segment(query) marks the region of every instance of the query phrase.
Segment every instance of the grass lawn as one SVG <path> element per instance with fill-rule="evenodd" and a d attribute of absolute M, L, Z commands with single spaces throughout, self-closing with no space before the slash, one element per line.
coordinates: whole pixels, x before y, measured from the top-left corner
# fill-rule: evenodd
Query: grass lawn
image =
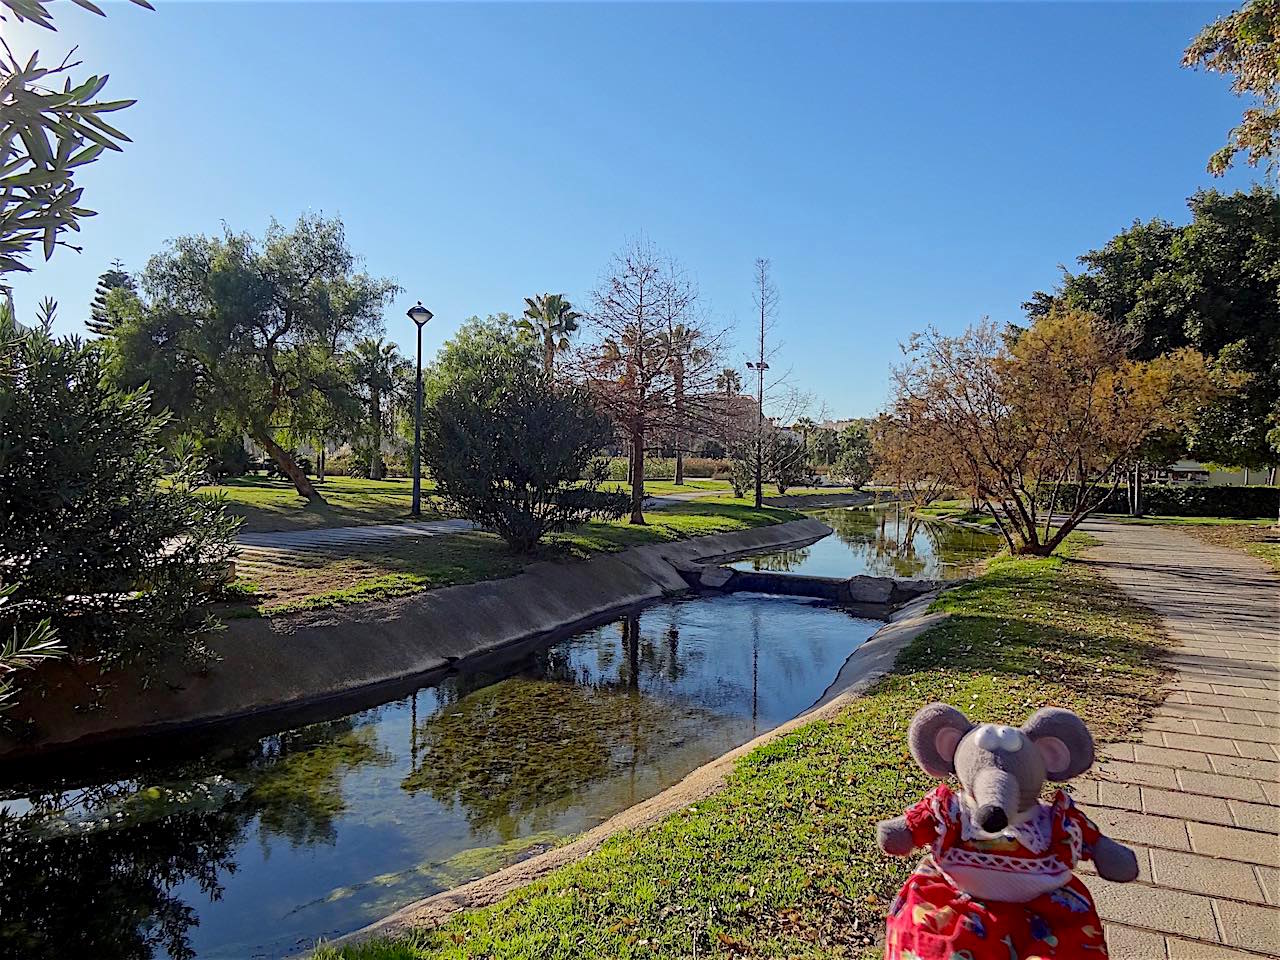
<path fill-rule="evenodd" d="M 915 508 L 914 512 L 923 518 L 956 521 L 988 527 L 995 531 L 996 525 L 994 518 L 986 511 L 972 509 L 971 501 L 965 500 L 938 500 L 927 506 Z"/>
<path fill-rule="evenodd" d="M 565 533 L 549 537 L 541 552 L 529 558 L 512 555 L 498 536 L 477 531 L 433 537 L 401 537 L 359 550 L 348 546 L 341 551 L 319 550 L 293 553 L 245 549 L 237 562 L 239 591 L 248 599 L 231 607 L 225 616 L 267 615 L 383 599 L 451 585 L 514 575 L 533 559 L 572 560 L 643 544 L 670 541 L 751 528 L 798 518 L 801 514 L 779 508 L 756 509 L 747 503 L 729 498 L 710 497 L 647 512 L 646 526 L 633 526 L 623 522 L 590 522 Z"/>
<path fill-rule="evenodd" d="M 725 956 L 820 958 L 861 955 L 881 932 L 887 903 L 914 863 L 882 856 L 875 844 L 875 821 L 902 812 L 931 786 L 908 757 L 904 732 L 914 711 L 929 700 L 949 700 L 974 718 L 1020 723 L 1040 705 L 1057 704 L 1079 711 L 1101 741 L 1125 734 L 1160 700 L 1162 638 L 1151 615 L 1135 606 L 1087 566 L 1069 558 L 993 559 L 982 577 L 946 594 L 938 604 L 954 615 L 907 647 L 893 673 L 831 721 L 816 721 L 744 757 L 723 792 L 650 828 L 614 836 L 597 852 L 513 894 L 491 908 L 460 914 L 439 930 L 317 953 L 324 960 L 415 960 L 419 958 L 677 958 Z M 1086 538 L 1076 533 L 1067 544 L 1077 550 Z"/>
<path fill-rule="evenodd" d="M 231 513 L 244 518 L 243 531 L 277 531 L 401 521 L 408 517 L 412 498 L 412 480 L 403 478 L 375 481 L 362 478 L 331 476 L 315 485 L 328 504 L 311 504 L 298 494 L 291 481 L 256 477 L 231 478 L 219 485 L 201 488 L 202 493 L 225 493 Z M 423 500 L 423 517 L 436 520 L 440 515 L 430 500 Z M 434 483 L 424 478 L 423 487 L 424 498 L 434 488 Z"/>

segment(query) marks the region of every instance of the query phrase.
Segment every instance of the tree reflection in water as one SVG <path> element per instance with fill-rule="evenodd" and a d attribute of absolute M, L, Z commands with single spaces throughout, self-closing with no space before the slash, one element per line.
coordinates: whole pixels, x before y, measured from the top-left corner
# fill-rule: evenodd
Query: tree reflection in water
<path fill-rule="evenodd" d="M 562 644 L 534 654 L 532 665 L 520 675 L 481 687 L 452 702 L 417 725 L 417 755 L 413 770 L 401 783 L 407 791 L 425 790 L 440 803 L 463 808 L 472 830 L 493 829 L 505 841 L 518 836 L 523 816 L 559 800 L 572 798 L 590 784 L 652 762 L 717 721 L 715 715 L 701 708 L 649 695 L 643 688 L 644 677 L 657 677 L 672 682 L 679 679 L 678 630 L 673 619 L 659 640 L 643 635 L 638 614 L 619 621 L 619 658 L 595 658 L 609 665 L 598 673 L 572 658 L 572 647 Z"/>
<path fill-rule="evenodd" d="M 159 955 L 181 960 L 193 957 L 189 930 L 198 923 L 198 904 L 186 902 L 174 891 L 194 884 L 206 901 L 222 897 L 222 877 L 235 872 L 235 853 L 247 841 L 256 820 L 260 842 L 266 847 L 275 836 L 296 845 L 334 842 L 334 819 L 347 808 L 341 787 L 343 775 L 356 766 L 391 763 L 391 756 L 377 745 L 375 728 L 345 718 L 272 736 L 223 753 L 218 774 L 208 775 L 208 759 L 174 766 L 148 785 L 136 780 L 122 780 L 66 791 L 50 789 L 28 797 L 32 808 L 21 817 L 0 813 L 0 958 L 60 958 L 82 956 L 103 960 L 146 960 Z"/>

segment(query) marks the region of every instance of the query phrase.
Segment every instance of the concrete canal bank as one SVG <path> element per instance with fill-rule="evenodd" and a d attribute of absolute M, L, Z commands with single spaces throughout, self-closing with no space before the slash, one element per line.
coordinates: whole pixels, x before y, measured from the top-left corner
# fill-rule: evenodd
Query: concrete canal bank
<path fill-rule="evenodd" d="M 202 675 L 176 664 L 146 690 L 122 675 L 103 691 L 99 673 L 56 663 L 39 681 L 14 714 L 26 736 L 0 738 L 0 759 L 28 757 L 62 748 L 192 728 L 221 721 L 324 707 L 363 694 L 374 695 L 446 670 L 477 665 L 511 647 L 536 644 L 623 609 L 691 589 L 676 567 L 811 543 L 829 534 L 832 528 L 813 518 L 671 543 L 642 546 L 576 563 L 535 562 L 515 577 L 445 588 L 394 600 L 272 618 L 232 620 L 211 643 L 220 660 Z"/>

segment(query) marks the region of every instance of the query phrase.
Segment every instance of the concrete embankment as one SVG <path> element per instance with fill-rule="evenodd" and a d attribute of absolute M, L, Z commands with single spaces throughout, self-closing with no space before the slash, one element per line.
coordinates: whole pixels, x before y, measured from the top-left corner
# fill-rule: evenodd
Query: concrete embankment
<path fill-rule="evenodd" d="M 26 738 L 0 737 L 0 758 L 28 757 L 58 748 L 87 745 L 165 731 L 186 730 L 215 722 L 334 704 L 358 695 L 382 692 L 446 669 L 477 664 L 515 645 L 540 643 L 615 611 L 690 589 L 675 566 L 808 544 L 830 533 L 830 528 L 816 519 L 801 520 L 673 543 L 642 546 L 580 562 L 536 562 L 514 577 L 440 589 L 399 599 L 272 618 L 232 620 L 211 642 L 220 660 L 200 676 L 176 664 L 146 690 L 123 675 L 104 693 L 94 690 L 104 679 L 95 671 L 58 663 L 42 674 L 11 716 L 28 729 Z M 97 701 L 95 710 L 81 707 Z"/>

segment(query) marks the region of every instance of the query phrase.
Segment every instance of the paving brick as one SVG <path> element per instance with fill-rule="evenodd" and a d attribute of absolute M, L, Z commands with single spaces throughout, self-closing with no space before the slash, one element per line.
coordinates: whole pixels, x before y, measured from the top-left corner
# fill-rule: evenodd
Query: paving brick
<path fill-rule="evenodd" d="M 1196 820 L 1230 826 L 1238 826 L 1225 798 L 1209 797 L 1177 791 L 1162 790 L 1158 788 L 1143 787 L 1141 791 L 1143 811 L 1150 814 Z"/>
<path fill-rule="evenodd" d="M 1264 794 L 1266 802 L 1276 805 L 1280 805 L 1280 784 L 1262 782 L 1260 786 Z"/>
<path fill-rule="evenodd" d="M 1147 727 L 1154 730 L 1191 734 L 1196 734 L 1200 732 L 1194 719 L 1170 716 L 1153 715 L 1147 723 Z"/>
<path fill-rule="evenodd" d="M 1192 770 L 1181 770 L 1176 772 L 1176 780 L 1181 789 L 1195 793 L 1254 802 L 1268 802 L 1264 784 L 1254 780 Z"/>
<path fill-rule="evenodd" d="M 1263 890 L 1267 902 L 1273 905 L 1280 905 L 1280 869 L 1258 865 L 1254 865 L 1254 871 L 1259 883 Z"/>
<path fill-rule="evenodd" d="M 1220 708 L 1224 719 L 1230 722 L 1266 726 L 1270 722 L 1257 712 L 1252 710 L 1224 706 Z"/>
<path fill-rule="evenodd" d="M 1258 955 L 1219 945 L 1186 940 L 1168 936 L 1165 943 L 1168 960 L 1258 960 Z"/>
<path fill-rule="evenodd" d="M 1280 836 L 1218 825 L 1195 822 L 1186 822 L 1185 827 L 1191 841 L 1191 850 L 1210 856 L 1280 867 Z"/>
<path fill-rule="evenodd" d="M 1191 850 L 1185 822 L 1178 818 L 1163 817 L 1102 807 L 1094 807 L 1089 810 L 1089 814 L 1105 835 L 1122 842 L 1162 847 L 1187 851 Z"/>
<path fill-rule="evenodd" d="M 1180 703 L 1167 703 L 1156 710 L 1156 715 L 1188 718 L 1195 719 L 1204 719 L 1222 721 L 1228 719 L 1220 708 Z M 1256 719 L 1251 722 L 1256 723 Z"/>
<path fill-rule="evenodd" d="M 1094 897 L 1100 917 L 1105 921 L 1113 921 L 1198 939 L 1217 940 L 1217 926 L 1210 899 L 1200 895 L 1137 884 L 1114 884 L 1086 874 L 1081 877 Z"/>
<path fill-rule="evenodd" d="M 1105 781 L 1098 781 L 1097 803 L 1103 806 L 1115 807 L 1130 810 L 1137 812 L 1142 810 L 1142 803 L 1140 789 L 1137 785 L 1117 783 Z"/>
<path fill-rule="evenodd" d="M 1218 918 L 1222 936 L 1227 944 L 1276 956 L 1280 954 L 1280 908 L 1261 906 L 1218 899 L 1214 905 Z"/>
<path fill-rule="evenodd" d="M 1261 760 L 1249 758 L 1231 757 L 1215 755 L 1209 759 L 1213 771 L 1222 774 L 1257 779 L 1269 782 L 1280 782 L 1280 762 Z"/>
<path fill-rule="evenodd" d="M 1198 720 L 1194 722 L 1198 732 L 1206 735 L 1273 744 L 1280 744 L 1280 725 L 1270 726 L 1236 724 L 1224 721 Z"/>
<path fill-rule="evenodd" d="M 1206 754 L 1197 752 L 1151 746 L 1146 744 L 1133 744 L 1133 758 L 1136 762 L 1167 766 L 1182 769 L 1209 771 L 1215 770 Z"/>
<path fill-rule="evenodd" d="M 1110 960 L 1165 960 L 1167 955 L 1163 935 L 1116 924 L 1107 924 L 1104 931 Z"/>
<path fill-rule="evenodd" d="M 1178 787 L 1175 771 L 1170 767 L 1140 764 L 1116 760 L 1106 760 L 1097 764 L 1095 770 L 1100 780 L 1163 787 L 1172 789 Z"/>
<path fill-rule="evenodd" d="M 1262 887 L 1255 874 L 1251 864 L 1219 859 L 1186 852 L 1150 849 L 1151 877 L 1155 885 L 1222 897 L 1228 897 L 1262 904 L 1267 902 Z"/>
<path fill-rule="evenodd" d="M 1280 806 L 1231 800 L 1227 802 L 1236 826 L 1257 831 L 1280 833 Z"/>
<path fill-rule="evenodd" d="M 1237 754 L 1243 757 L 1249 757 L 1257 759 L 1274 760 L 1280 760 L 1280 753 L 1274 745 L 1249 741 L 1233 740 L 1231 742 Z"/>
<path fill-rule="evenodd" d="M 1104 746 L 1098 751 L 1098 755 L 1103 758 L 1133 761 L 1135 758 L 1134 752 L 1135 744 L 1134 743 L 1111 743 Z"/>
<path fill-rule="evenodd" d="M 1227 739 L 1200 735 L 1153 731 L 1161 737 L 1162 742 L 1156 745 L 1179 749 L 1230 756 L 1238 755 L 1235 745 L 1235 741 Z"/>

